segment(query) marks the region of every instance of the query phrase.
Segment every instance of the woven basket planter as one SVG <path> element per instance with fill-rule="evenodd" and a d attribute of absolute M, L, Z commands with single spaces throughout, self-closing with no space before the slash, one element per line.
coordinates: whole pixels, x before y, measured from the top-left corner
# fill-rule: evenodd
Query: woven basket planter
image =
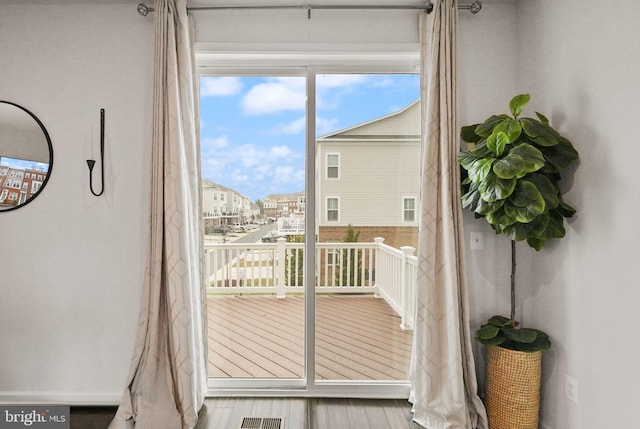
<path fill-rule="evenodd" d="M 487 379 L 487 390 L 486 405 L 489 427 L 491 429 L 538 429 L 539 407 L 540 399 L 541 363 L 542 352 L 528 352 L 516 351 L 494 346 L 488 346 Z"/>

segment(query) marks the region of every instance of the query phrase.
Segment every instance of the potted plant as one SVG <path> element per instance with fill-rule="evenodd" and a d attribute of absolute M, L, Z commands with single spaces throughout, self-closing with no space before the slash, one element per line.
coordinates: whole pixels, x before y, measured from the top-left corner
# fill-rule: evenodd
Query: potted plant
<path fill-rule="evenodd" d="M 491 429 L 537 428 L 539 396 L 541 353 L 551 346 L 548 335 L 540 330 L 520 327 L 515 318 L 516 308 L 515 287 L 516 241 L 525 241 L 538 252 L 549 239 L 565 237 L 564 219 L 574 216 L 576 210 L 563 201 L 559 185 L 560 175 L 579 156 L 570 141 L 553 129 L 544 115 L 536 112 L 537 119 L 519 116 L 530 99 L 529 93 L 514 96 L 509 105 L 511 114 L 493 115 L 482 123 L 461 127 L 461 138 L 470 145 L 468 150 L 460 153 L 458 159 L 462 169 L 462 207 L 473 212 L 476 218 L 484 218 L 498 234 L 505 234 L 511 239 L 511 317 L 494 316 L 476 332 L 477 339 L 488 347 L 487 396 L 487 411 Z M 525 380 L 532 382 L 525 386 L 518 382 Z M 515 397 L 522 392 L 527 398 Z"/>

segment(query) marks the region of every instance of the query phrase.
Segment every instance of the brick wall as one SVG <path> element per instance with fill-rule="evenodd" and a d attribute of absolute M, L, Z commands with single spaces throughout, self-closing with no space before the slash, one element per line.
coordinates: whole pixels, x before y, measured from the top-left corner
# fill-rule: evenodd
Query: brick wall
<path fill-rule="evenodd" d="M 397 248 L 404 246 L 411 246 L 417 249 L 418 239 L 418 227 L 368 227 L 352 226 L 355 230 L 360 232 L 358 243 L 373 242 L 375 237 L 381 237 L 385 239 L 384 243 L 390 246 Z M 347 227 L 319 227 L 319 242 L 323 242 L 334 241 L 341 242 L 346 234 Z"/>

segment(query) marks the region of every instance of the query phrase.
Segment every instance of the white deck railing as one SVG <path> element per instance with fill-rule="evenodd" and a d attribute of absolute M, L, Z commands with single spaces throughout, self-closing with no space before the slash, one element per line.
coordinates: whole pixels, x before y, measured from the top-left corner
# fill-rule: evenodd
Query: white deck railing
<path fill-rule="evenodd" d="M 341 294 L 366 293 L 375 294 L 385 299 L 401 318 L 401 329 L 413 329 L 415 307 L 416 259 L 410 246 L 397 249 L 384 244 L 384 239 L 377 237 L 373 243 L 316 243 L 316 293 L 332 293 Z M 275 243 L 244 243 L 206 244 L 205 270 L 208 294 L 274 294 L 282 299 L 288 294 L 304 294 L 304 243 L 288 243 L 282 238 Z"/>

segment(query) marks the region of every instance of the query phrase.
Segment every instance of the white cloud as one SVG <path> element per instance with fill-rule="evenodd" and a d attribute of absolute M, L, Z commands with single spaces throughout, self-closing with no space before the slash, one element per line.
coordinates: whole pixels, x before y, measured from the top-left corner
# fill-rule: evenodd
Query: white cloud
<path fill-rule="evenodd" d="M 294 134 L 298 134 L 302 132 L 306 129 L 306 118 L 304 116 L 294 121 L 290 122 L 286 124 L 282 124 L 277 126 L 273 129 L 268 132 L 268 134 L 288 134 L 292 135 Z"/>
<path fill-rule="evenodd" d="M 370 82 L 371 78 L 369 75 L 343 74 L 330 74 L 326 75 L 319 75 L 317 79 L 317 93 L 316 104 L 318 110 L 335 110 L 339 108 L 342 102 L 343 95 L 356 92 L 364 85 Z"/>
<path fill-rule="evenodd" d="M 270 148 L 270 154 L 272 158 L 287 158 L 291 156 L 292 156 L 292 152 L 290 148 L 288 146 L 284 145 L 282 146 L 274 146 Z"/>
<path fill-rule="evenodd" d="M 207 77 L 200 80 L 200 97 L 215 96 L 225 96 L 234 95 L 240 92 L 242 88 L 242 83 L 239 77 Z"/>
<path fill-rule="evenodd" d="M 339 119 L 335 118 L 326 118 L 318 116 L 316 119 L 316 129 L 318 135 L 323 135 L 336 130 L 339 123 Z"/>
<path fill-rule="evenodd" d="M 304 111 L 306 107 L 306 100 L 305 79 L 296 77 L 285 77 L 283 78 L 276 78 L 252 87 L 242 100 L 242 105 L 245 113 L 254 115 L 259 114 L 271 114 L 283 111 Z"/>
<path fill-rule="evenodd" d="M 229 147 L 230 143 L 226 135 L 222 135 L 222 136 L 214 138 L 204 138 L 201 142 L 202 151 L 208 151 L 212 149 L 219 149 Z"/>
<path fill-rule="evenodd" d="M 279 166 L 274 169 L 273 183 L 286 183 L 291 182 L 294 175 L 294 171 L 293 167 L 289 166 Z"/>

